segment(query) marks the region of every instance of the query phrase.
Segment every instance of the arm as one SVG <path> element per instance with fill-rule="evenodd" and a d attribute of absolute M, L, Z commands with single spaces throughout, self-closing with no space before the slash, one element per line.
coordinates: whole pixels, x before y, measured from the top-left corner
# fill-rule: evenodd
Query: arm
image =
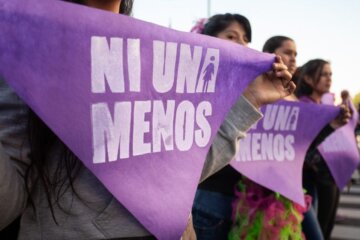
<path fill-rule="evenodd" d="M 193 224 L 192 215 L 190 214 L 189 218 L 188 223 L 184 232 L 183 233 L 182 238 L 181 236 L 180 240 L 194 240 L 198 239 L 196 237 L 196 233 L 194 229 Z"/>
<path fill-rule="evenodd" d="M 244 96 L 241 96 L 228 114 L 220 128 L 208 153 L 206 159 L 201 178 L 201 182 L 202 181 L 211 175 L 218 171 L 229 163 L 233 159 L 239 148 L 239 140 L 245 137 L 246 131 L 258 120 L 263 116 Z"/>
<path fill-rule="evenodd" d="M 310 159 L 314 155 L 317 150 L 317 148 L 329 135 L 335 131 L 335 129 L 329 124 L 325 126 L 313 141 L 310 146 L 306 154 L 305 160 L 306 159 Z"/>

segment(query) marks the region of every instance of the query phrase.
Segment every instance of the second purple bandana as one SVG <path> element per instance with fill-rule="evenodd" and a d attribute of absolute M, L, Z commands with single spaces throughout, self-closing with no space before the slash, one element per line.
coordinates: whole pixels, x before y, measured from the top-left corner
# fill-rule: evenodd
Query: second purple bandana
<path fill-rule="evenodd" d="M 340 109 L 330 106 L 318 105 L 299 102 L 280 101 L 274 104 L 268 105 L 262 109 L 264 116 L 248 133 L 246 137 L 240 141 L 240 149 L 239 153 L 231 165 L 242 174 L 255 182 L 280 194 L 304 206 L 304 195 L 302 185 L 302 168 L 305 156 L 309 146 L 318 134 L 338 113 Z"/>
<path fill-rule="evenodd" d="M 17 93 L 85 164 L 120 202 L 152 233 L 159 239 L 179 239 L 188 220 L 195 192 L 208 150 L 216 133 L 226 114 L 249 82 L 261 73 L 269 70 L 274 59 L 273 55 L 263 54 L 225 41 L 196 34 L 182 33 L 120 15 L 54 0 L 0 0 L 0 73 Z"/>
<path fill-rule="evenodd" d="M 353 104 L 349 100 L 348 105 L 353 112 L 353 114 L 349 122 L 349 123 L 337 130 L 328 137 L 318 148 L 319 151 L 323 157 L 328 166 L 333 177 L 337 185 L 340 189 L 344 188 L 350 179 L 353 173 L 357 167 L 360 163 L 359 151 L 356 144 L 355 136 L 354 132 L 359 116 Z M 330 102 L 324 102 L 323 98 L 323 104 L 333 104 Z"/>

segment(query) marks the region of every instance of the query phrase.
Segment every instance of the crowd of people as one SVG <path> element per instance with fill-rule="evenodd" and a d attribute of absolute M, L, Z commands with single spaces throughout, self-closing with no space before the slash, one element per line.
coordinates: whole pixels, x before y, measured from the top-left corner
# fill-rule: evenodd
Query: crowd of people
<path fill-rule="evenodd" d="M 61 141 L 11 89 L 0 77 L 0 230 L 0 239 L 156 239 L 150 232 L 137 221 L 128 210 L 121 205 L 102 184 L 75 156 Z M 296 64 L 297 50 L 295 40 L 286 36 L 273 36 L 264 43 L 263 52 L 276 54 L 276 59 L 271 72 L 258 76 L 246 89 L 232 108 L 218 132 L 207 155 L 203 172 L 195 197 L 190 219 L 182 239 L 230 239 L 230 233 L 235 227 L 233 203 L 240 196 L 236 194 L 238 184 L 254 184 L 232 168 L 229 163 L 237 152 L 239 140 L 246 136 L 246 132 L 261 116 L 259 108 L 283 98 L 289 101 L 299 101 L 320 104 L 323 95 L 329 92 L 332 82 L 331 63 L 322 59 L 311 59 L 301 67 Z M 330 238 L 335 219 L 340 192 L 325 162 L 317 148 L 330 134 L 348 122 L 352 114 L 345 101 L 338 116 L 323 129 L 311 145 L 304 160 L 303 175 L 303 187 L 313 200 L 304 213 L 299 239 L 321 240 Z M 239 14 L 224 13 L 199 21 L 191 31 L 229 41 L 247 47 L 253 38 L 250 21 L 245 17 Z M 122 14 L 131 15 L 133 0 L 66 0 L 72 2 Z M 108 207 L 111 215 L 107 216 L 108 227 L 101 226 L 96 218 Z M 231 235 L 231 239 L 271 239 L 259 237 L 247 238 L 240 233 Z M 267 196 L 275 193 L 263 188 Z"/>
<path fill-rule="evenodd" d="M 306 213 L 303 223 L 303 231 L 307 239 L 329 239 L 334 223 L 336 211 L 339 200 L 339 191 L 324 160 L 316 147 L 336 129 L 346 124 L 350 116 L 349 108 L 343 105 L 340 116 L 323 129 L 310 148 L 306 156 L 303 172 L 303 186 L 312 198 L 312 205 Z M 231 203 L 235 200 L 234 189 L 235 184 L 243 177 L 230 166 L 226 166 L 200 184 L 195 199 L 193 209 L 193 218 L 195 230 L 199 239 L 226 239 L 233 223 L 232 218 L 232 207 Z M 286 36 L 274 36 L 267 40 L 263 47 L 263 52 L 273 53 L 281 57 L 288 70 L 293 76 L 293 80 L 297 85 L 295 92 L 284 98 L 290 101 L 300 101 L 321 104 L 321 97 L 330 91 L 332 80 L 332 73 L 330 63 L 321 59 L 310 60 L 301 67 L 296 66 L 297 47 L 294 40 Z M 197 32 L 231 41 L 246 46 L 252 39 L 250 22 L 243 15 L 226 13 L 213 16 L 207 20 L 200 20 L 193 30 Z"/>

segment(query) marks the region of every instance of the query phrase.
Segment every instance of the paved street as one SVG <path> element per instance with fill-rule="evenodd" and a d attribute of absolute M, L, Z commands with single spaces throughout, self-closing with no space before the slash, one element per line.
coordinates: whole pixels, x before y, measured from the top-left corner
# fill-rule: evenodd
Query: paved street
<path fill-rule="evenodd" d="M 332 240 L 360 240 L 360 184 L 359 182 L 351 187 L 349 192 L 345 189 L 342 194 L 340 200 L 340 205 L 338 211 L 338 216 L 339 216 L 332 234 Z"/>

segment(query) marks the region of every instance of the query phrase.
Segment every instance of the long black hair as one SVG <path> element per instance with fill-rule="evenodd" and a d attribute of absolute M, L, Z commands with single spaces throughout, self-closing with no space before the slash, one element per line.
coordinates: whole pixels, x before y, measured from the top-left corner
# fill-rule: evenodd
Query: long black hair
<path fill-rule="evenodd" d="M 294 40 L 288 37 L 284 36 L 274 36 L 270 38 L 269 38 L 265 43 L 263 47 L 263 52 L 273 53 L 275 52 L 277 48 L 281 47 L 284 41 L 288 41 L 289 40 L 294 42 Z"/>
<path fill-rule="evenodd" d="M 30 146 L 30 156 L 31 162 L 25 173 L 25 187 L 29 197 L 28 201 L 29 201 L 35 211 L 35 205 L 32 196 L 32 190 L 34 185 L 41 184 L 45 192 L 48 203 L 55 223 L 57 223 L 55 213 L 54 215 L 53 203 L 57 204 L 60 209 L 64 209 L 60 205 L 59 200 L 68 189 L 71 188 L 75 195 L 81 199 L 75 191 L 73 183 L 81 168 L 82 164 L 77 158 L 61 141 L 44 123 L 34 112 L 30 110 L 28 118 L 28 131 Z M 48 160 L 50 151 L 54 146 L 55 144 L 59 144 L 62 149 L 60 159 L 54 171 L 50 172 Z M 120 14 L 131 15 L 134 0 L 122 0 L 119 11 Z M 65 1 L 83 4 L 83 1 L 79 0 L 65 0 Z"/>
<path fill-rule="evenodd" d="M 251 41 L 252 35 L 251 26 L 249 20 L 245 17 L 239 14 L 235 14 L 228 13 L 224 14 L 217 14 L 209 18 L 203 29 L 201 33 L 207 35 L 211 36 L 215 36 L 219 33 L 226 29 L 231 23 L 236 22 L 237 22 L 244 27 L 245 33 L 247 38 L 250 43 Z"/>
<path fill-rule="evenodd" d="M 308 77 L 312 82 L 315 87 L 320 80 L 321 75 L 324 65 L 329 64 L 331 64 L 329 62 L 322 59 L 314 59 L 309 61 L 301 67 L 298 80 L 297 87 L 295 91 L 295 95 L 298 97 L 305 96 L 309 96 L 311 95 L 313 91 L 313 87 L 308 84 L 305 80 L 305 77 Z"/>

